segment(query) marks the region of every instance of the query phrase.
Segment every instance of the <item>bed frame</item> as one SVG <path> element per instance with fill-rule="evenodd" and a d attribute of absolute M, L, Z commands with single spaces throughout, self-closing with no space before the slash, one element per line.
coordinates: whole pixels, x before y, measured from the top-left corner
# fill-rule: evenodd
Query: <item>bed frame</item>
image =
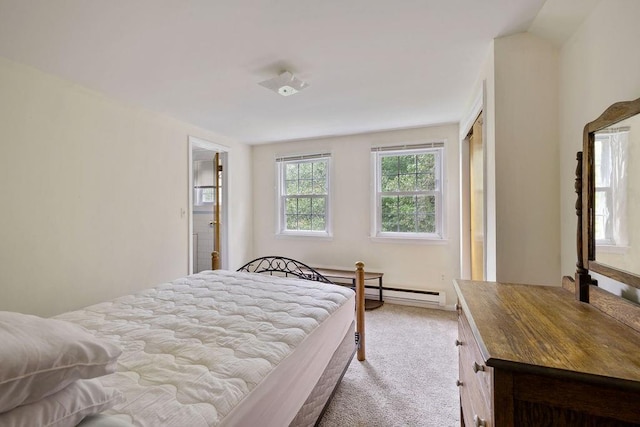
<path fill-rule="evenodd" d="M 336 284 L 328 279 L 313 268 L 299 261 L 290 258 L 278 256 L 265 256 L 254 259 L 241 267 L 236 271 L 243 272 L 261 273 L 288 277 L 292 276 L 298 278 L 332 284 Z M 356 333 L 355 337 L 357 349 L 358 361 L 365 361 L 365 336 L 364 313 L 365 309 L 364 280 L 364 263 L 357 261 L 355 270 L 356 276 Z M 213 261 L 218 259 L 217 252 L 212 252 L 212 264 L 215 270 L 216 265 Z"/>
<path fill-rule="evenodd" d="M 347 335 L 334 354 L 330 362 L 304 404 L 292 422 L 290 426 L 299 426 L 318 425 L 331 400 L 355 353 L 359 361 L 365 361 L 365 337 L 364 314 L 365 303 L 364 292 L 364 266 L 363 262 L 357 262 L 355 266 L 356 278 L 356 301 L 355 342 Z M 290 258 L 278 256 L 265 256 L 254 259 L 241 267 L 236 271 L 258 273 L 287 277 L 292 277 L 324 283 L 335 284 L 311 267 L 299 261 Z M 215 251 L 212 255 L 212 266 L 215 270 L 219 265 L 216 261 L 220 259 Z"/>

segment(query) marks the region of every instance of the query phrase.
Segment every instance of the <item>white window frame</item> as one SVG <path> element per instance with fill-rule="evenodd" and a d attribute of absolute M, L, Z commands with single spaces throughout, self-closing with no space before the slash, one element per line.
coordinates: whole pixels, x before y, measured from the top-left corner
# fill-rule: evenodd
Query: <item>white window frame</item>
<path fill-rule="evenodd" d="M 276 235 L 281 236 L 303 236 L 321 238 L 327 238 L 332 236 L 331 225 L 332 221 L 331 214 L 331 153 L 319 153 L 312 154 L 289 156 L 284 156 L 276 158 L 277 178 L 277 230 Z M 286 198 L 291 195 L 286 195 L 285 170 L 286 164 L 296 164 L 320 161 L 318 160 L 326 161 L 326 184 L 327 192 L 323 195 L 310 195 L 314 198 L 324 198 L 325 202 L 325 230 L 291 230 L 286 228 Z"/>
<path fill-rule="evenodd" d="M 371 234 L 372 238 L 386 240 L 395 239 L 409 241 L 419 241 L 436 243 L 445 242 L 445 194 L 444 187 L 445 165 L 445 140 L 422 144 L 372 148 L 371 152 L 373 176 L 372 227 Z M 436 229 L 434 233 L 409 232 L 382 232 L 382 208 L 381 201 L 384 194 L 381 190 L 381 158 L 389 156 L 396 156 L 412 154 L 423 154 L 432 153 L 436 155 L 435 173 L 436 185 L 435 190 L 406 192 L 395 192 L 391 194 L 404 195 L 433 195 L 435 199 L 435 221 Z"/>

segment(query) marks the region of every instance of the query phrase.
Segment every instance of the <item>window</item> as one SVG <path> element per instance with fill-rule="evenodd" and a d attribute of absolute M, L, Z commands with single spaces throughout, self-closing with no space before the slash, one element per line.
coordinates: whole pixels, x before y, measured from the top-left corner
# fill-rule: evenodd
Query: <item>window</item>
<path fill-rule="evenodd" d="M 215 193 L 216 189 L 215 184 L 215 176 L 213 162 L 212 160 L 193 160 L 193 183 L 194 187 L 193 198 L 194 206 L 212 205 L 215 201 Z"/>
<path fill-rule="evenodd" d="M 374 236 L 381 237 L 443 239 L 443 204 L 442 183 L 444 142 L 420 145 L 399 147 L 384 147 L 372 149 L 375 179 L 375 225 Z"/>
<path fill-rule="evenodd" d="M 277 158 L 279 191 L 279 234 L 314 235 L 330 235 L 329 218 L 329 180 L 330 154 L 321 154 L 292 157 Z"/>
<path fill-rule="evenodd" d="M 626 165 L 628 156 L 628 138 L 629 128 L 617 128 L 600 131 L 596 134 L 594 144 L 595 194 L 595 236 L 597 245 L 624 246 L 628 245 L 626 217 L 626 211 L 627 187 L 626 183 L 627 175 Z"/>
<path fill-rule="evenodd" d="M 215 187 L 211 186 L 202 186 L 194 188 L 194 205 L 199 206 L 207 204 L 213 204 L 215 201 Z"/>

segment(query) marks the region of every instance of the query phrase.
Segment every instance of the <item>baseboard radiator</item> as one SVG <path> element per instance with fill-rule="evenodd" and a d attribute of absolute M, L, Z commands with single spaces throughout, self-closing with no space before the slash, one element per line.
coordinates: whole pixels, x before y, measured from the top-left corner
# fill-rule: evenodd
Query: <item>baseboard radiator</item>
<path fill-rule="evenodd" d="M 383 287 L 383 300 L 392 304 L 396 304 L 413 306 L 431 308 L 439 308 L 444 309 L 446 302 L 446 293 L 442 291 L 429 291 L 409 290 L 394 288 L 389 288 Z M 365 292 L 366 297 L 372 299 L 378 299 L 379 295 L 379 289 L 367 288 Z"/>

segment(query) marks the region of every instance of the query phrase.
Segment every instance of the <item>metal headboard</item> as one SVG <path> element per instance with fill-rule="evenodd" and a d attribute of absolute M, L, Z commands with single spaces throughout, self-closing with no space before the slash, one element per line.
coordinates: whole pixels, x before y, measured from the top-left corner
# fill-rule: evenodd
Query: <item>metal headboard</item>
<path fill-rule="evenodd" d="M 270 274 L 277 273 L 281 273 L 286 277 L 293 276 L 307 280 L 333 284 L 334 283 L 311 267 L 299 261 L 290 258 L 278 256 L 263 256 L 255 259 L 242 266 L 236 271 L 241 272 L 268 273 Z"/>

